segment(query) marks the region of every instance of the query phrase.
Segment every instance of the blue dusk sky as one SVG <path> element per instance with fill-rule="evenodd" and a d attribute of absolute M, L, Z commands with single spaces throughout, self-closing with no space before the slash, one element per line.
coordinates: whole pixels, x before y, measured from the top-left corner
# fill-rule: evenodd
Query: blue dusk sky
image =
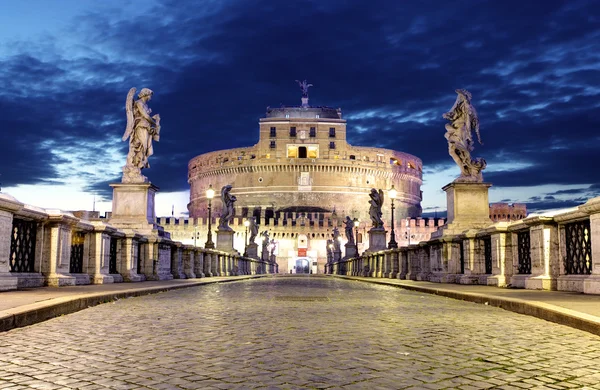
<path fill-rule="evenodd" d="M 94 196 L 100 211 L 110 210 L 111 189 L 107 184 L 119 181 L 129 144 L 120 140 L 125 128 L 124 101 L 130 87 L 154 89 L 150 108 L 161 115 L 161 137 L 150 160 L 151 168 L 142 172 L 162 189 L 157 199 L 157 215 L 185 214 L 188 200 L 187 163 L 193 157 L 209 151 L 254 145 L 258 139 L 258 121 L 268 106 L 300 104 L 300 91 L 294 79 L 311 81 L 310 104 L 340 107 L 348 124 L 348 142 L 354 145 L 383 147 L 413 154 L 424 160 L 423 208 L 425 213 L 445 209 L 443 187 L 460 173 L 447 151 L 442 114 L 452 108 L 458 87 L 471 91 L 481 124 L 482 144 L 472 154 L 487 159 L 484 181 L 491 182 L 490 202 L 526 203 L 530 212 L 575 206 L 600 193 L 600 1 L 504 0 L 425 1 L 373 0 L 282 0 L 155 0 L 151 1 L 91 0 L 0 0 L 0 179 L 2 190 L 23 202 L 43 207 L 68 210 L 92 208 Z"/>

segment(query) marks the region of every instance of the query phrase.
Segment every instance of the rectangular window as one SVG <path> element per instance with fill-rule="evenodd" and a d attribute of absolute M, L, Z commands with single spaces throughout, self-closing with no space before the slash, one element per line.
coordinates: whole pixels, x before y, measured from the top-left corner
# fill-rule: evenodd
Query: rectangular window
<path fill-rule="evenodd" d="M 271 127 L 270 130 L 270 137 L 276 137 L 276 127 Z"/>
<path fill-rule="evenodd" d="M 276 144 L 275 141 L 270 141 L 270 148 L 272 149 L 276 148 Z"/>
<path fill-rule="evenodd" d="M 336 135 L 336 131 L 334 127 L 331 127 L 329 130 L 329 137 L 335 137 Z"/>
<path fill-rule="evenodd" d="M 290 127 L 290 137 L 296 137 L 296 127 Z"/>
<path fill-rule="evenodd" d="M 290 158 L 297 158 L 298 156 L 298 148 L 295 146 L 288 146 L 287 151 L 287 157 Z"/>
<path fill-rule="evenodd" d="M 350 155 L 349 158 L 351 160 L 356 160 L 356 156 L 354 155 Z"/>
<path fill-rule="evenodd" d="M 314 127 L 310 127 L 310 129 L 309 136 L 312 137 L 316 137 L 316 128 Z"/>
<path fill-rule="evenodd" d="M 329 148 L 331 149 L 335 149 L 335 142 L 330 142 L 329 144 Z"/>
<path fill-rule="evenodd" d="M 308 147 L 308 158 L 309 158 L 313 159 L 318 158 L 318 147 Z"/>

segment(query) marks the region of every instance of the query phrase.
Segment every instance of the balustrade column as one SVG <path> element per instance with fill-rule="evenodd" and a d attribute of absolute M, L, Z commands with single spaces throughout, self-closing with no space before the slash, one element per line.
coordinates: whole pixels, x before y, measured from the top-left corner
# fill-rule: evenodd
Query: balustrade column
<path fill-rule="evenodd" d="M 116 233 L 116 229 L 107 225 L 103 222 L 97 221 L 91 222 L 94 226 L 94 230 L 91 234 L 90 253 L 90 260 L 88 266 L 87 272 L 90 276 L 92 283 L 97 284 L 115 283 L 115 275 L 109 273 L 109 268 L 111 245 L 111 234 Z"/>
<path fill-rule="evenodd" d="M 124 236 L 121 245 L 121 260 L 118 264 L 118 273 L 122 276 L 124 281 L 133 282 L 141 282 L 144 278 L 137 273 L 139 257 L 139 241 L 142 237 L 141 235 L 134 233 L 129 233 Z"/>
<path fill-rule="evenodd" d="M 182 249 L 182 257 L 183 271 L 187 279 L 188 278 L 194 278 L 198 277 L 196 273 L 197 263 L 197 259 L 198 255 L 196 253 L 195 247 L 192 245 L 185 245 Z M 202 272 L 202 268 L 201 266 L 197 268 Z"/>
<path fill-rule="evenodd" d="M 173 278 L 178 279 L 183 279 L 187 278 L 187 277 L 184 271 L 183 256 L 183 244 L 179 242 L 175 242 L 171 247 L 171 271 Z"/>

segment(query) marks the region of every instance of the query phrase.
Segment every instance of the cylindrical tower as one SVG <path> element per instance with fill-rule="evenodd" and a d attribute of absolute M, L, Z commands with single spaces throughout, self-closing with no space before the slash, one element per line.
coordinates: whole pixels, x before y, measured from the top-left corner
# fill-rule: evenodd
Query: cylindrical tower
<path fill-rule="evenodd" d="M 336 211 L 338 215 L 355 217 L 364 220 L 368 218 L 370 188 L 388 190 L 393 184 L 397 191 L 395 219 L 421 216 L 422 161 L 411 154 L 380 148 L 351 146 L 346 141 L 346 121 L 342 119 L 341 110 L 327 107 L 295 107 L 267 108 L 266 117 L 259 120 L 260 131 L 258 143 L 251 147 L 223 150 L 203 154 L 190 160 L 188 167 L 188 181 L 190 185 L 190 202 L 188 206 L 190 217 L 206 217 L 207 209 L 206 189 L 211 185 L 217 192 L 226 184 L 232 184 L 232 193 L 237 197 L 236 214 L 243 217 L 253 215 L 272 218 L 281 213 L 292 212 L 329 212 Z M 390 218 L 389 198 L 383 210 L 385 219 Z M 213 206 L 218 216 L 221 205 L 219 199 L 213 199 Z"/>

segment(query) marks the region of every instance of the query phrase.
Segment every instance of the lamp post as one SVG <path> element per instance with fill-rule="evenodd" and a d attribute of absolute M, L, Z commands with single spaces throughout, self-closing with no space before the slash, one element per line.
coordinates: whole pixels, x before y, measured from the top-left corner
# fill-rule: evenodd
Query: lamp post
<path fill-rule="evenodd" d="M 405 233 L 405 237 L 408 241 L 408 245 L 410 246 L 410 242 L 412 235 L 411 237 L 410 228 L 410 219 L 407 218 L 406 223 L 407 232 Z"/>
<path fill-rule="evenodd" d="M 193 237 L 194 247 L 198 246 L 197 245 L 196 243 L 198 234 L 197 227 L 197 225 L 194 225 L 194 230 Z"/>
<path fill-rule="evenodd" d="M 353 219 L 355 230 L 355 243 L 357 255 L 358 255 L 358 228 L 360 223 L 358 219 L 356 218 Z"/>
<path fill-rule="evenodd" d="M 394 220 L 394 200 L 397 196 L 397 192 L 393 185 L 392 186 L 390 190 L 388 190 L 388 196 L 390 197 L 391 201 L 391 237 L 388 245 L 388 249 L 393 249 L 398 248 L 398 244 L 395 239 Z"/>
<path fill-rule="evenodd" d="M 248 242 L 247 240 L 248 230 L 250 223 L 248 219 L 247 218 L 244 222 L 245 230 L 245 241 L 244 256 L 247 256 L 247 252 Z"/>
<path fill-rule="evenodd" d="M 211 214 L 212 209 L 211 204 L 213 198 L 215 194 L 215 192 L 212 187 L 212 183 L 211 185 L 210 183 L 209 188 L 206 192 L 206 196 L 208 200 L 208 229 L 207 240 L 205 244 L 205 248 L 210 249 L 214 249 L 215 245 L 213 241 L 212 242 L 211 220 L 212 219 Z"/>

